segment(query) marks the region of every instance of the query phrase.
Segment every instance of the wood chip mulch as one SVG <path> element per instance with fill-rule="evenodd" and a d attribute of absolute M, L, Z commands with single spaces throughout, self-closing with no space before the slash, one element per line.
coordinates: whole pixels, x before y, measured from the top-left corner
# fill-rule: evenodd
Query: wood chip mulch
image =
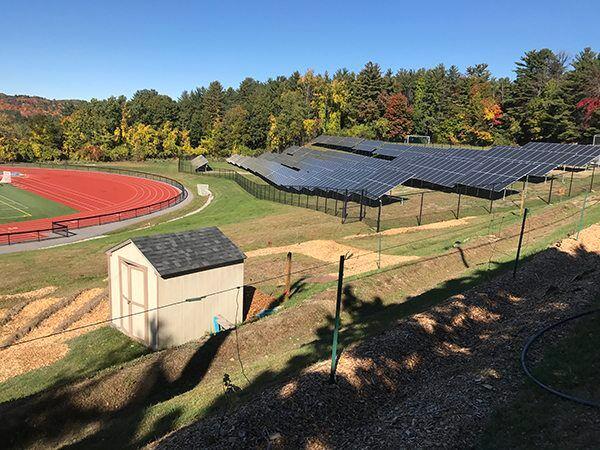
<path fill-rule="evenodd" d="M 578 242 L 569 239 L 539 254 L 521 268 L 515 281 L 508 272 L 462 295 L 457 295 L 423 313 L 399 320 L 393 329 L 344 349 L 339 362 L 337 384 L 328 385 L 328 361 L 315 364 L 290 381 L 263 390 L 246 401 L 175 432 L 153 445 L 163 448 L 416 448 L 430 447 L 461 448 L 474 447 L 492 412 L 513 399 L 524 380 L 518 361 L 519 353 L 525 340 L 544 325 L 586 309 L 600 293 L 600 226 L 594 226 L 582 233 Z M 586 426 L 600 427 L 600 419 L 592 410 L 589 416 L 581 417 Z"/>
<path fill-rule="evenodd" d="M 274 303 L 276 299 L 264 293 L 257 289 L 250 287 L 246 287 L 244 291 L 245 300 L 245 304 L 249 304 L 245 320 L 250 320 L 254 318 L 262 311 L 271 307 Z"/>

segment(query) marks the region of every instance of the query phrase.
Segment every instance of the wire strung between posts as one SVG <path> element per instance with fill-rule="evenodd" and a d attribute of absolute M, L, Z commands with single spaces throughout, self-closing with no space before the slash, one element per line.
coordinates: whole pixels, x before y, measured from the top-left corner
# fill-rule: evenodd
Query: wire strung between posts
<path fill-rule="evenodd" d="M 547 391 L 562 398 L 576 402 L 590 407 L 600 408 L 600 403 L 574 396 L 555 389 L 544 383 L 534 376 L 527 365 L 527 357 L 530 347 L 537 339 L 550 330 L 570 321 L 589 315 L 596 313 L 600 313 L 600 309 L 595 309 L 578 314 L 559 321 L 547 326 L 529 338 L 522 350 L 520 360 L 522 368 L 527 376 L 536 384 Z"/>
<path fill-rule="evenodd" d="M 111 318 L 52 333 L 34 338 L 20 341 L 10 344 L 0 346 L 1 350 L 41 340 L 76 331 L 110 323 L 114 321 L 139 315 L 182 304 L 190 301 L 190 299 L 185 299 L 165 305 L 163 305 L 129 314 Z M 333 262 L 321 264 L 290 272 L 290 275 L 301 273 L 314 269 L 337 265 L 337 261 Z M 199 299 L 203 299 L 207 297 L 229 292 L 238 289 L 243 289 L 245 285 L 242 285 L 202 295 Z M 286 275 L 283 274 L 259 280 L 253 284 L 257 285 L 282 278 Z M 427 262 L 444 256 L 446 255 L 437 255 L 432 257 L 427 258 L 401 265 L 401 266 Z M 359 255 L 347 255 L 346 259 L 363 257 L 380 251 L 376 250 Z M 415 243 L 413 242 L 399 244 L 381 249 L 381 252 Z M 382 272 L 381 270 L 374 273 L 354 276 L 353 279 L 359 279 L 375 275 Z M 579 213 L 578 211 L 573 214 L 557 220 L 554 223 L 562 221 Z M 594 206 L 600 203 L 600 199 L 589 206 L 590 209 Z M 508 239 L 511 236 L 504 238 L 500 238 L 499 241 Z M 442 233 L 432 237 L 437 237 L 444 233 Z M 393 267 L 387 270 L 397 269 Z M 540 228 L 547 226 L 543 224 Z M 511 213 L 507 213 L 506 216 Z"/>

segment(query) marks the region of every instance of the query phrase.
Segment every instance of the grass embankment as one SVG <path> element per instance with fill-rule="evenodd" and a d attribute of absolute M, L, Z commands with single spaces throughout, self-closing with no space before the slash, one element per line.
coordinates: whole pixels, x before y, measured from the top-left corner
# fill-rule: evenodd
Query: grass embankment
<path fill-rule="evenodd" d="M 599 410 L 563 399 L 543 390 L 528 379 L 521 387 L 515 400 L 495 413 L 487 428 L 480 444 L 481 448 L 497 449 L 504 448 L 597 448 L 600 443 L 600 432 L 597 421 L 593 419 Z M 563 392 L 600 403 L 600 386 L 597 381 L 600 370 L 600 350 L 598 346 L 600 334 L 600 314 L 596 314 L 579 319 L 569 325 L 565 324 L 561 329 L 568 331 L 566 336 L 557 338 L 557 330 L 549 331 L 547 338 L 540 341 L 544 347 L 542 359 L 538 364 L 532 363 L 534 375 L 544 383 Z M 600 299 L 596 299 L 595 306 L 600 306 Z"/>
<path fill-rule="evenodd" d="M 476 285 L 495 273 L 508 267 L 514 254 L 519 217 L 498 225 L 493 234 L 501 235 L 508 228 L 506 239 L 497 244 L 495 253 L 478 238 L 466 239 L 474 233 L 481 237 L 490 230 L 489 215 L 486 220 L 475 221 L 472 230 L 424 230 L 411 235 L 411 247 L 407 254 L 431 255 L 446 250 L 446 255 L 435 255 L 431 261 L 409 263 L 349 278 L 347 296 L 356 298 L 355 306 L 344 311 L 341 341 L 346 345 L 380 332 L 400 318 L 426 309 L 452 295 Z M 279 382 L 312 363 L 326 358 L 329 351 L 331 318 L 324 310 L 316 317 L 306 315 L 304 307 L 287 312 L 301 328 L 277 327 L 277 333 L 259 333 L 280 318 L 275 316 L 257 324 L 252 328 L 257 334 L 243 351 L 244 374 L 236 357 L 228 358 L 206 374 L 200 383 L 189 384 L 189 379 L 174 384 L 155 401 L 151 398 L 137 407 L 135 414 L 114 416 L 104 426 L 104 431 L 85 444 L 107 446 L 107 436 L 113 436 L 116 444 L 123 445 L 121 436 L 131 436 L 130 445 L 137 445 L 211 412 L 222 400 L 222 374 L 227 371 L 235 382 L 247 387 L 239 398 L 241 402 L 270 382 Z M 105 274 L 103 249 L 133 234 L 173 231 L 207 225 L 218 225 L 246 250 L 317 238 L 337 238 L 366 231 L 364 224 L 351 224 L 341 227 L 338 219 L 302 209 L 254 199 L 231 181 L 208 176 L 178 175 L 191 189 L 197 183 L 208 183 L 215 194 L 214 203 L 199 215 L 140 231 L 121 231 L 101 240 L 44 251 L 0 257 L 0 263 L 8 262 L 17 264 L 22 272 L 26 266 L 35 269 L 45 261 L 29 255 L 40 253 L 56 260 L 59 267 L 47 268 L 42 282 L 48 284 L 69 285 L 69 268 L 60 265 L 84 252 L 93 268 L 89 278 L 80 275 L 77 282 L 90 281 L 101 283 Z M 537 232 L 532 228 L 525 243 L 524 256 L 535 253 L 575 229 L 580 199 L 541 209 L 531 222 L 540 226 Z M 311 283 L 286 306 L 290 308 L 307 298 L 333 287 L 334 283 Z M 586 224 L 600 220 L 600 208 L 594 206 L 586 215 Z M 464 264 L 453 247 L 459 240 L 467 256 L 468 264 Z M 18 377 L 13 382 L 29 384 L 31 390 L 43 384 Z M 162 166 L 154 163 L 136 167 L 152 171 L 159 170 Z M 320 295 L 328 305 L 333 298 L 333 289 Z M 273 350 L 264 350 L 270 345 L 278 344 Z M 340 241 L 354 246 L 354 240 Z M 394 241 L 383 242 L 384 248 Z M 125 365 L 135 365 L 137 360 Z"/>
<path fill-rule="evenodd" d="M 149 352 L 147 348 L 131 340 L 113 328 L 104 327 L 68 341 L 69 351 L 65 357 L 52 365 L 35 370 L 9 380 L 0 384 L 0 403 L 14 399 L 23 398 L 53 386 L 62 385 L 95 374 L 103 369 L 117 365 L 136 358 Z"/>
<path fill-rule="evenodd" d="M 0 185 L 0 224 L 18 222 L 69 214 L 75 212 L 72 208 L 45 198 L 28 191 L 20 189 L 11 185 Z"/>
<path fill-rule="evenodd" d="M 83 442 L 86 447 L 102 446 L 113 441 L 116 436 L 132 436 L 129 445 L 137 446 L 171 430 L 223 408 L 222 373 L 228 373 L 233 381 L 244 388 L 236 401 L 243 402 L 270 383 L 281 382 L 311 364 L 329 356 L 331 317 L 324 311 L 316 311 L 302 307 L 287 312 L 300 327 L 283 327 L 278 315 L 253 325 L 254 333 L 246 333 L 246 325 L 240 329 L 241 354 L 229 353 L 213 361 L 210 371 L 203 375 L 201 383 L 183 379 L 168 386 L 157 386 L 157 398 L 151 397 L 135 409 L 135 414 L 118 414 L 104 422 L 103 431 Z M 395 323 L 399 318 L 425 310 L 451 296 L 480 283 L 497 272 L 511 267 L 511 256 L 500 252 L 489 268 L 485 263 L 487 253 L 478 253 L 475 243 L 472 249 L 464 248 L 472 264 L 469 268 L 462 267 L 455 251 L 424 263 L 418 262 L 348 278 L 346 296 L 351 301 L 344 311 L 340 338 L 342 347 L 378 333 Z M 533 254 L 573 229 L 571 222 L 562 226 L 550 225 L 555 221 L 550 218 L 546 224 L 538 223 L 536 229 L 529 230 L 536 239 L 526 249 L 525 254 Z M 599 220 L 600 208 L 596 208 L 588 214 L 588 222 Z M 322 300 L 329 304 L 333 302 L 333 289 Z M 514 240 L 506 240 L 507 249 L 514 250 Z M 203 355 L 203 347 L 198 347 L 199 355 Z M 551 217 L 557 211 L 547 211 Z M 125 366 L 135 366 L 135 360 Z"/>

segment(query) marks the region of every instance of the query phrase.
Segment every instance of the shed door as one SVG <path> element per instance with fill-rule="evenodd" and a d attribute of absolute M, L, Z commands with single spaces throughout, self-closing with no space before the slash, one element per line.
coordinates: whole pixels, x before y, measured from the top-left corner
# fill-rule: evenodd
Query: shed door
<path fill-rule="evenodd" d="M 147 319 L 147 277 L 145 268 L 126 261 L 122 260 L 120 269 L 121 277 L 121 301 L 123 316 L 121 323 L 122 327 L 132 336 L 146 341 Z"/>

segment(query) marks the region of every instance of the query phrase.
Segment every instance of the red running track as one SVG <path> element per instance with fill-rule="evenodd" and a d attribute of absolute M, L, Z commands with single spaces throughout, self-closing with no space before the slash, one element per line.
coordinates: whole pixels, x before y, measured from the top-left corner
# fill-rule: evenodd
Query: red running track
<path fill-rule="evenodd" d="M 181 193 L 177 188 L 163 182 L 132 176 L 91 171 L 13 167 L 0 167 L 0 173 L 4 170 L 23 174 L 12 178 L 13 185 L 48 199 L 68 206 L 78 212 L 69 215 L 19 222 L 8 223 L 0 225 L 0 245 L 8 243 L 8 237 L 2 233 L 20 233 L 11 237 L 11 243 L 47 238 L 50 233 L 46 232 L 39 237 L 37 231 L 51 229 L 53 222 L 59 221 L 70 229 L 102 224 L 130 218 L 164 209 L 168 204 L 174 204 Z M 100 218 L 92 216 L 104 215 Z"/>

